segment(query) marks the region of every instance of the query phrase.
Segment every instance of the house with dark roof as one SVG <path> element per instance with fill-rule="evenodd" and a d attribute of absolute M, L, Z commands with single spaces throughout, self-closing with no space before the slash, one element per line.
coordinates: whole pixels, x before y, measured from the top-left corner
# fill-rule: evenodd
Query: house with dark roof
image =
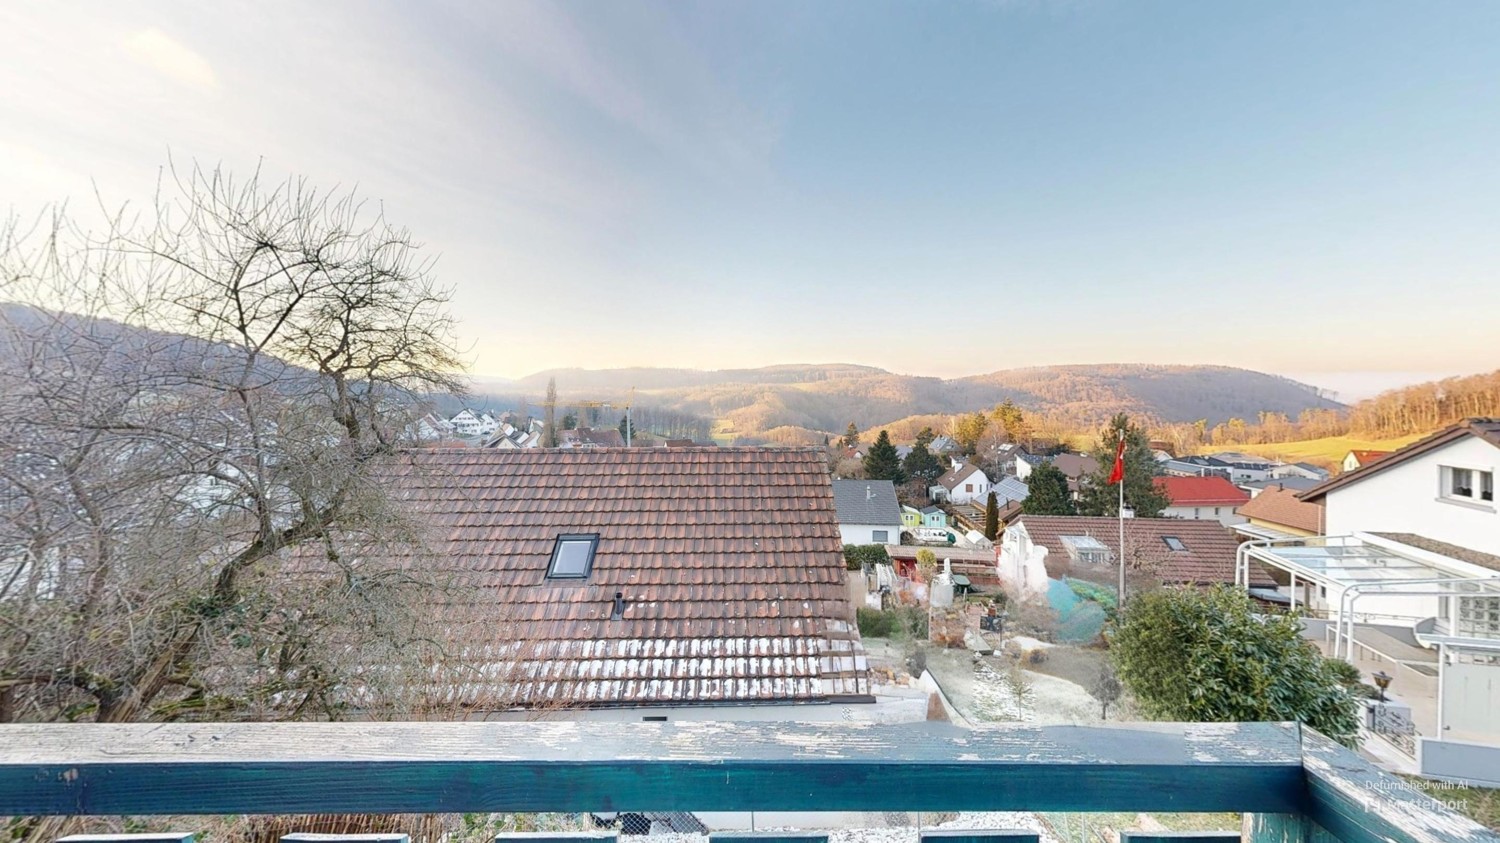
<path fill-rule="evenodd" d="M 1295 478 L 1301 478 L 1320 482 L 1328 479 L 1332 475 L 1329 470 L 1307 462 L 1277 464 L 1269 473 L 1269 479 L 1276 480 Z"/>
<path fill-rule="evenodd" d="M 1318 480 L 1297 476 L 1286 476 L 1262 481 L 1247 482 L 1238 484 L 1239 488 L 1245 490 L 1252 499 L 1267 489 L 1279 488 L 1298 492 L 1307 491 L 1317 486 L 1326 479 Z"/>
<path fill-rule="evenodd" d="M 1168 460 L 1159 464 L 1163 473 L 1168 476 L 1220 476 L 1226 479 L 1230 479 L 1231 473 L 1229 464 L 1215 458 L 1198 456 L 1187 456 Z"/>
<path fill-rule="evenodd" d="M 624 438 L 618 429 L 612 428 L 597 429 L 584 427 L 558 432 L 558 448 L 602 448 L 621 447 L 625 446 Z"/>
<path fill-rule="evenodd" d="M 571 716 L 619 719 L 670 717 L 817 719 L 842 712 L 828 702 L 873 702 L 869 670 L 848 597 L 837 510 L 824 454 L 818 449 L 710 448 L 422 449 L 406 453 L 387 479 L 396 498 L 429 530 L 438 563 L 471 580 L 478 599 L 453 614 L 453 646 L 467 657 L 448 682 L 447 698 L 465 709 L 486 713 L 567 707 Z"/>
<path fill-rule="evenodd" d="M 1120 522 L 1113 517 L 1049 516 L 1022 514 L 1006 528 L 997 558 L 1002 583 L 1014 594 L 1024 597 L 1043 595 L 1052 581 L 1073 577 L 1115 586 L 1120 556 Z M 1240 540 L 1217 521 L 1167 518 L 1127 518 L 1124 522 L 1126 566 L 1132 577 L 1146 578 L 1171 586 L 1230 585 L 1236 581 L 1236 553 Z M 1251 580 L 1259 587 L 1273 588 L 1275 582 L 1257 566 Z"/>
<path fill-rule="evenodd" d="M 901 507 L 897 500 L 893 482 L 888 480 L 832 480 L 841 541 L 847 545 L 884 544 L 899 544 L 903 523 Z"/>
<path fill-rule="evenodd" d="M 1322 521 L 1312 538 L 1302 535 L 1312 523 L 1309 515 L 1295 537 L 1261 539 L 1245 543 L 1242 561 L 1266 566 L 1278 580 L 1278 592 L 1307 616 L 1308 637 L 1321 643 L 1327 654 L 1350 660 L 1366 674 L 1383 673 L 1388 679 L 1402 739 L 1397 745 L 1426 776 L 1455 775 L 1448 762 L 1462 754 L 1469 769 L 1500 770 L 1500 650 L 1500 517 L 1494 495 L 1494 477 L 1500 469 L 1500 419 L 1474 418 L 1456 424 L 1297 495 L 1301 505 L 1321 509 Z M 1284 503 L 1285 494 L 1266 491 L 1248 504 L 1253 514 Z"/>
<path fill-rule="evenodd" d="M 1164 517 L 1190 519 L 1212 519 L 1227 527 L 1242 522 L 1244 518 L 1235 513 L 1236 508 L 1250 500 L 1249 494 L 1225 478 L 1218 476 L 1195 477 L 1166 476 L 1153 479 L 1157 488 L 1165 494 L 1171 504 L 1163 511 Z"/>
<path fill-rule="evenodd" d="M 1016 477 L 1024 482 L 1029 478 L 1034 468 L 1044 463 L 1049 463 L 1060 470 L 1067 478 L 1070 491 L 1076 497 L 1085 478 L 1094 474 L 1098 468 L 1097 461 L 1087 455 L 1066 452 L 1050 456 L 1027 459 L 1018 459 L 1016 466 Z"/>

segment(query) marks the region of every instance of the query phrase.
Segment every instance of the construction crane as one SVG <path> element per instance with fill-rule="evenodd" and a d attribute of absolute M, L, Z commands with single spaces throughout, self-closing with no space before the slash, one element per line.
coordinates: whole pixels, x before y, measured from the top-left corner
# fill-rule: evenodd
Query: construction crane
<path fill-rule="evenodd" d="M 633 423 L 631 413 L 635 388 L 632 386 L 626 400 L 624 406 L 626 422 L 624 432 L 625 445 L 630 448 L 633 435 Z M 566 406 L 582 409 L 588 408 L 592 409 L 613 408 L 617 406 L 616 402 L 610 401 L 569 401 L 565 402 Z"/>

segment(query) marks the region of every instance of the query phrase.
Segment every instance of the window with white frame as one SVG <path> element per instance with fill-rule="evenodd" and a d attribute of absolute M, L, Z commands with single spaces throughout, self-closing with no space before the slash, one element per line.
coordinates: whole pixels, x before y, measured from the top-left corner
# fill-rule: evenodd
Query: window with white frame
<path fill-rule="evenodd" d="M 1494 476 L 1492 471 L 1453 466 L 1441 466 L 1441 493 L 1443 497 L 1461 501 L 1494 502 Z"/>

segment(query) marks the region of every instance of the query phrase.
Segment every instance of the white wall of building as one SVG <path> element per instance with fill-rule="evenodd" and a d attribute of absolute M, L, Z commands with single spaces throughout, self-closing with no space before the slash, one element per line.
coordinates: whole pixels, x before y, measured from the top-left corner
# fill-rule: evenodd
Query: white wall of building
<path fill-rule="evenodd" d="M 991 485 L 987 476 L 983 471 L 977 469 L 962 479 L 948 495 L 950 502 L 954 504 L 963 504 L 977 501 L 981 504 L 985 503 Z"/>
<path fill-rule="evenodd" d="M 841 541 L 845 544 L 863 545 L 868 544 L 900 544 L 900 524 L 890 525 L 852 525 L 840 524 Z M 878 532 L 884 532 L 886 536 L 883 540 L 874 535 Z"/>
<path fill-rule="evenodd" d="M 1493 502 L 1456 502 L 1444 498 L 1440 466 L 1450 466 L 1500 473 L 1500 450 L 1477 437 L 1466 437 L 1445 447 L 1393 466 L 1326 495 L 1326 534 L 1346 535 L 1358 532 L 1406 532 L 1500 556 L 1500 515 Z"/>
<path fill-rule="evenodd" d="M 1234 506 L 1228 505 L 1220 506 L 1171 506 L 1163 510 L 1163 517 L 1203 520 L 1215 519 L 1225 526 L 1247 523 L 1248 519 L 1237 514 Z"/>
<path fill-rule="evenodd" d="M 998 555 L 997 566 L 1002 585 L 1010 595 L 1022 600 L 1044 597 L 1049 585 L 1045 564 L 1048 549 L 1032 542 L 1023 524 L 1015 524 L 1004 531 Z"/>

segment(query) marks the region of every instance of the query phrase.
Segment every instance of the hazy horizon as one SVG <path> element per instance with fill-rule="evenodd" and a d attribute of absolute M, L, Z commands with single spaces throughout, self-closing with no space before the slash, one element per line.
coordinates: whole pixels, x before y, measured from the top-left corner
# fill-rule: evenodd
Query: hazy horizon
<path fill-rule="evenodd" d="M 1335 400 L 1348 404 L 1372 397 L 1385 391 L 1421 383 L 1488 372 L 1494 369 L 1475 369 L 1459 371 L 1401 371 L 1387 372 L 1365 371 L 1329 372 L 1265 372 L 1288 378 L 1312 386 L 1333 391 Z M 578 366 L 556 367 L 510 375 L 471 373 L 470 378 L 481 390 L 486 386 L 500 388 L 551 371 L 570 369 L 597 371 L 637 368 L 670 368 L 709 371 L 724 369 L 754 369 L 788 365 L 804 365 L 821 366 L 844 365 L 866 366 L 871 365 L 849 360 L 826 361 L 785 361 L 745 367 L 720 367 L 672 366 L 650 367 L 618 366 Z M 1003 366 L 988 369 L 947 374 L 885 369 L 893 374 L 917 377 L 937 377 L 947 380 L 981 375 L 1005 369 L 1032 368 Z M 1148 361 L 1113 361 L 1106 363 L 1055 365 L 1217 365 L 1213 364 L 1154 364 Z M 560 387 L 566 392 L 566 383 Z"/>
<path fill-rule="evenodd" d="M 386 6 L 347 2 L 184 5 L 144 2 L 0 5 L 0 207 L 28 219 L 50 202 L 148 203 L 167 158 L 306 177 L 321 187 L 354 186 L 437 255 L 474 373 L 510 375 L 568 366 L 750 368 L 780 361 L 854 360 L 896 372 L 953 377 L 1001 368 L 1107 362 L 1225 365 L 1297 376 L 1355 401 L 1413 373 L 1464 373 L 1496 367 L 1500 316 L 1500 5 L 1272 2 L 1241 6 L 1072 0 L 1058 3 L 526 2 Z"/>

